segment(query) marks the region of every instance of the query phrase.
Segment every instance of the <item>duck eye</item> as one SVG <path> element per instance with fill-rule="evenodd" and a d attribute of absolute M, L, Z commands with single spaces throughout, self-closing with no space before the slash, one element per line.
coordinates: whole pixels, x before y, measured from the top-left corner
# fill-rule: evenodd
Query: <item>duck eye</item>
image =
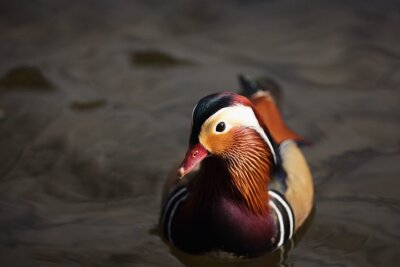
<path fill-rule="evenodd" d="M 225 129 L 225 123 L 223 122 L 219 122 L 216 127 L 216 131 L 219 132 L 223 132 Z"/>

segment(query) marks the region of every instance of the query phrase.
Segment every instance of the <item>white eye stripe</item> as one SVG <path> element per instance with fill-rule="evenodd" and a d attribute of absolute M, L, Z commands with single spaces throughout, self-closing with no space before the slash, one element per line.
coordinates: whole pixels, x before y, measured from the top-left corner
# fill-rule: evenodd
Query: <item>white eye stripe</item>
<path fill-rule="evenodd" d="M 255 130 L 264 140 L 270 149 L 274 160 L 275 164 L 277 164 L 277 159 L 275 151 L 270 140 L 260 125 L 251 107 L 246 106 L 242 105 L 236 105 L 234 106 L 226 107 L 221 109 L 207 119 L 203 124 L 202 129 L 206 125 L 213 125 L 213 132 L 219 134 L 225 132 L 234 126 L 242 126 L 251 128 Z M 225 131 L 221 132 L 217 132 L 215 129 L 216 125 L 223 120 L 226 126 Z"/>

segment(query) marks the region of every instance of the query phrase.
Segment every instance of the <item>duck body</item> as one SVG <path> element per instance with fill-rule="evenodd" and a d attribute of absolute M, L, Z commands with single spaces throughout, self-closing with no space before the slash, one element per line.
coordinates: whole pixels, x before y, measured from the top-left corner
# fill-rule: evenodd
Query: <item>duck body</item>
<path fill-rule="evenodd" d="M 293 157 L 299 151 L 294 140 L 302 139 L 289 130 L 280 134 L 282 140 L 280 144 L 276 142 L 277 133 L 269 130 L 263 118 L 266 114 L 260 114 L 253 102 L 243 96 L 227 92 L 210 95 L 201 99 L 193 111 L 192 120 L 192 129 L 189 141 L 189 148 L 177 174 L 171 175 L 165 184 L 160 221 L 160 226 L 166 240 L 179 249 L 188 253 L 199 254 L 222 251 L 239 256 L 256 256 L 272 250 L 283 245 L 283 243 L 292 237 L 295 231 L 304 221 L 312 208 L 312 180 L 306 163 L 301 153 Z M 269 107 L 262 101 L 260 111 Z M 280 131 L 285 130 L 283 125 L 277 125 Z M 305 175 L 295 171 L 298 167 Z M 185 179 L 177 178 L 185 175 Z M 299 200 L 299 204 L 291 203 Z"/>

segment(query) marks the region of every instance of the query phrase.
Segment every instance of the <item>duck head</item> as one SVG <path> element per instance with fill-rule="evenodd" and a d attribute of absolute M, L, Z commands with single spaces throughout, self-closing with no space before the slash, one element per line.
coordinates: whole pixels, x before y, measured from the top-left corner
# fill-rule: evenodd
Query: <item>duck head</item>
<path fill-rule="evenodd" d="M 276 162 L 276 155 L 267 130 L 265 126 L 259 118 L 251 103 L 246 97 L 229 92 L 223 92 L 209 95 L 201 99 L 194 108 L 192 114 L 192 125 L 189 143 L 189 147 L 184 159 L 178 171 L 178 176 L 183 177 L 194 169 L 208 156 L 215 156 L 226 160 L 227 162 L 240 164 L 247 155 L 249 159 L 253 164 L 257 164 L 251 153 L 257 153 L 261 150 L 265 150 L 265 155 L 271 165 L 272 161 Z M 265 163 L 258 162 L 260 165 Z M 255 168 L 258 166 L 251 166 Z"/>

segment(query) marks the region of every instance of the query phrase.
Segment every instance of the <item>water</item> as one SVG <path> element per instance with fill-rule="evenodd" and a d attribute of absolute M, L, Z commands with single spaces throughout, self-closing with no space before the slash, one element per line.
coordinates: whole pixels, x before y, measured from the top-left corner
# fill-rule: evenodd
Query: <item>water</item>
<path fill-rule="evenodd" d="M 0 214 L 0 266 L 397 266 L 400 261 L 400 164 L 400 31 L 400 4 L 396 1 L 331 1 L 325 4 L 318 1 L 204 1 L 101 1 L 78 2 L 48 1 L 1 1 L 0 6 Z M 284 249 L 257 259 L 225 261 L 183 254 L 170 248 L 161 240 L 157 227 L 161 186 L 172 166 L 184 156 L 189 132 L 191 110 L 200 97 L 216 91 L 238 89 L 236 76 L 239 72 L 255 76 L 266 73 L 284 87 L 284 114 L 290 126 L 314 142 L 314 146 L 303 148 L 315 178 L 316 199 L 314 213 L 292 244 L 287 244 Z"/>

